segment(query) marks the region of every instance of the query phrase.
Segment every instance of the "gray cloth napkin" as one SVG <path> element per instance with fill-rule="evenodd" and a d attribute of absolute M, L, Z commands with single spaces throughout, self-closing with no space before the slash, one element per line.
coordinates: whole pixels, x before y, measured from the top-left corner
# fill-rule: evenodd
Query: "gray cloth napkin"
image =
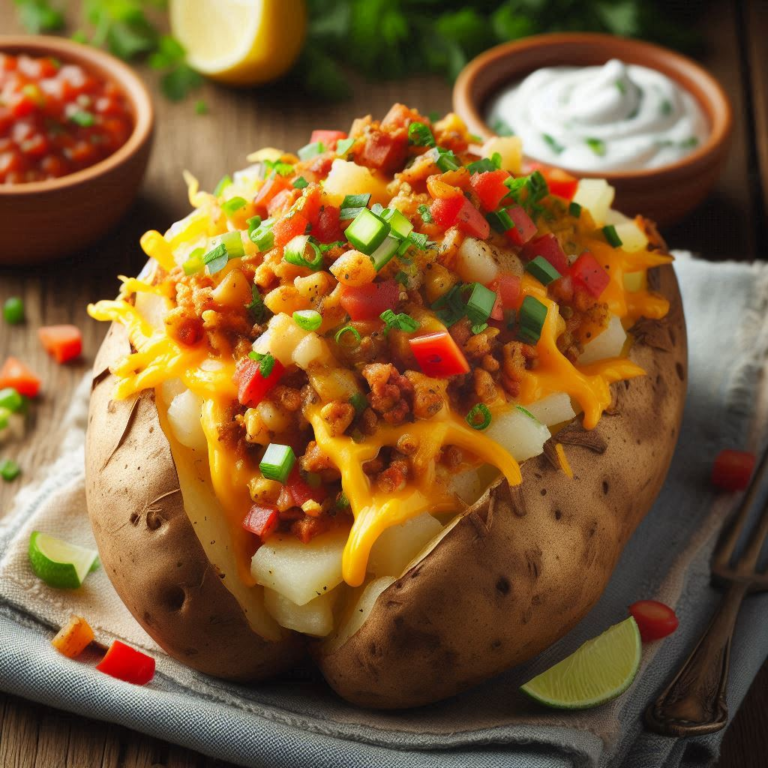
<path fill-rule="evenodd" d="M 682 741 L 644 732 L 640 715 L 690 650 L 714 611 L 720 594 L 709 585 L 708 562 L 720 525 L 737 501 L 732 496 L 713 494 L 707 479 L 713 457 L 723 447 L 759 449 L 764 443 L 763 427 L 768 423 L 768 385 L 763 378 L 768 347 L 768 267 L 757 265 L 704 263 L 681 253 L 676 266 L 683 290 L 690 340 L 690 388 L 679 446 L 666 484 L 656 504 L 629 543 L 604 596 L 588 616 L 562 640 L 534 660 L 452 700 L 405 713 L 378 713 L 355 709 L 336 697 L 310 669 L 254 688 L 229 684 L 194 673 L 167 657 L 131 618 L 101 571 L 92 574 L 82 589 L 67 593 L 50 589 L 33 577 L 26 560 L 29 532 L 37 528 L 92 547 L 83 494 L 83 440 L 88 381 L 77 392 L 70 412 L 68 436 L 59 459 L 36 484 L 22 491 L 0 530 L 0 689 L 91 717 L 112 721 L 244 766 L 399 766 L 419 768 L 446 766 L 546 768 L 616 766 L 639 768 L 705 765 L 716 759 L 722 734 Z M 630 690 L 614 702 L 585 712 L 559 712 L 542 709 L 518 693 L 518 686 L 625 616 L 627 604 L 652 596 L 676 607 L 681 626 L 671 638 L 644 647 L 641 671 Z M 58 655 L 49 644 L 50 636 L 72 611 L 86 616 L 103 644 L 118 637 L 155 655 L 158 672 L 150 686 L 139 688 L 113 679 L 94 670 L 95 652 L 75 662 Z M 728 696 L 732 714 L 768 653 L 768 594 L 748 598 L 738 619 Z"/>

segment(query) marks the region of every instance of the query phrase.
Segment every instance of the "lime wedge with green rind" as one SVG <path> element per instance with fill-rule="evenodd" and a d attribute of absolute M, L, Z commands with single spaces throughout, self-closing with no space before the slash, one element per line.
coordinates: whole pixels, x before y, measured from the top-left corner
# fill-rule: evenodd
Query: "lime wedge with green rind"
<path fill-rule="evenodd" d="M 585 709 L 602 704 L 615 698 L 625 691 L 635 679 L 641 659 L 641 638 L 635 619 L 631 617 L 611 627 L 601 635 L 585 643 L 572 654 L 522 686 L 521 690 L 540 703 L 549 707 L 565 709 Z"/>
<path fill-rule="evenodd" d="M 98 567 L 98 554 L 95 550 L 74 545 L 41 532 L 36 531 L 31 534 L 29 545 L 29 559 L 33 570 L 38 577 L 52 587 L 59 588 L 75 589 L 81 586 L 88 573 Z"/>

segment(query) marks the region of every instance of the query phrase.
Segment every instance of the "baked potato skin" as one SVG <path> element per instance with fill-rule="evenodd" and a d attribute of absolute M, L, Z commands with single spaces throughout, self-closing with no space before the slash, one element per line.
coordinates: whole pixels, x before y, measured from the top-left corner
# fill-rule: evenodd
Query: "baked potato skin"
<path fill-rule="evenodd" d="M 363 626 L 336 650 L 324 654 L 321 645 L 316 650 L 319 665 L 331 686 L 344 698 L 363 707 L 389 709 L 414 707 L 449 697 L 532 657 L 558 640 L 580 621 L 602 595 L 625 544 L 656 498 L 666 476 L 679 432 L 686 388 L 687 348 L 681 299 L 673 269 L 668 266 L 649 272 L 650 284 L 672 302 L 668 316 L 659 321 L 642 320 L 636 325 L 630 357 L 647 371 L 647 376 L 613 385 L 614 404 L 591 433 L 574 424 L 552 438 L 564 443 L 574 475 L 572 480 L 547 457 L 553 450 L 523 464 L 523 484 L 511 490 L 506 482 L 496 483 L 428 555 L 382 593 Z"/>
<path fill-rule="evenodd" d="M 304 652 L 302 638 L 286 633 L 286 639 L 277 643 L 266 640 L 252 630 L 242 609 L 209 562 L 183 506 L 179 482 L 169 444 L 160 425 L 153 392 L 144 392 L 133 400 L 113 401 L 112 394 L 116 381 L 108 367 L 131 350 L 125 329 L 113 324 L 96 359 L 86 442 L 86 489 L 88 509 L 102 564 L 121 599 L 149 635 L 172 657 L 201 672 L 229 680 L 250 681 L 266 678 L 294 665 Z"/>

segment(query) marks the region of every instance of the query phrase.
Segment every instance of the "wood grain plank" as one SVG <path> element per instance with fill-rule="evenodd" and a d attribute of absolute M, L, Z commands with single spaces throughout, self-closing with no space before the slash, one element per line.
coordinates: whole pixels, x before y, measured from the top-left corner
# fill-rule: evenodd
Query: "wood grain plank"
<path fill-rule="evenodd" d="M 70 733 L 73 717 L 67 713 L 46 708 L 40 715 L 35 768 L 67 768 L 67 754 L 70 742 Z"/>
<path fill-rule="evenodd" d="M 18 699 L 10 699 L 4 702 L 4 709 L 0 734 L 0 765 L 4 768 L 33 768 L 36 759 L 39 728 L 39 712 L 34 704 Z"/>

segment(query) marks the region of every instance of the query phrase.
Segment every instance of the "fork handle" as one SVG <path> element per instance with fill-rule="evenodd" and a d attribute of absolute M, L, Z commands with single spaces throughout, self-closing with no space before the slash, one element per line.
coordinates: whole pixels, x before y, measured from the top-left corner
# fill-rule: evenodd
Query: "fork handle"
<path fill-rule="evenodd" d="M 726 692 L 731 641 L 736 618 L 743 599 L 750 585 L 745 582 L 732 582 L 724 596 L 712 621 L 699 642 L 678 673 L 656 701 L 649 705 L 645 714 L 646 725 L 652 730 L 665 735 L 682 736 L 711 733 L 720 730 L 726 726 L 728 719 Z"/>

